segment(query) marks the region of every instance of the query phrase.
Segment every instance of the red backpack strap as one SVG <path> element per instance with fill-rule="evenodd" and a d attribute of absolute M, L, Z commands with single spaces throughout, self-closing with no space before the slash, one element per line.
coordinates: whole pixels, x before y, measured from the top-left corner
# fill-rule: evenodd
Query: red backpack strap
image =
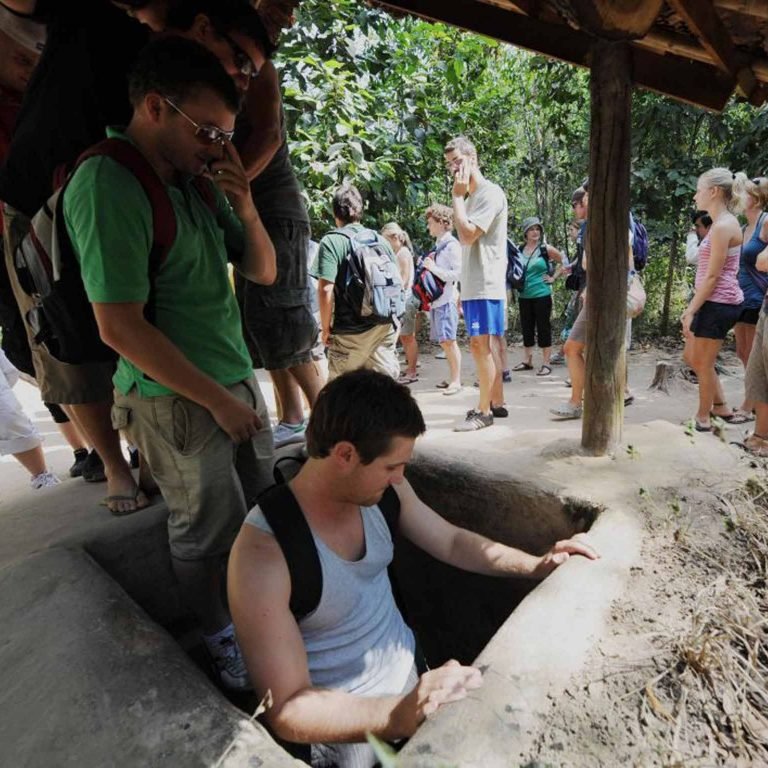
<path fill-rule="evenodd" d="M 213 182 L 209 179 L 201 176 L 197 176 L 192 179 L 192 185 L 216 219 L 218 216 L 218 205 Z"/>
<path fill-rule="evenodd" d="M 86 150 L 78 159 L 75 168 L 85 161 L 93 157 L 106 156 L 123 166 L 133 174 L 139 182 L 150 203 L 152 214 L 152 225 L 153 239 L 149 257 L 149 266 L 150 294 L 145 307 L 145 315 L 150 322 L 154 323 L 155 307 L 155 280 L 162 264 L 175 241 L 177 232 L 177 222 L 171 199 L 163 182 L 144 155 L 131 143 L 122 139 L 108 138 Z"/>

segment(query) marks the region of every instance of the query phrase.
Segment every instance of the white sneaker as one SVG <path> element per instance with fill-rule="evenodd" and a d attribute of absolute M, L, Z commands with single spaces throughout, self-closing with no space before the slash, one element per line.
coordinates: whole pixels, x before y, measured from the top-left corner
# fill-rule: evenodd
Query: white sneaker
<path fill-rule="evenodd" d="M 234 636 L 228 636 L 218 641 L 214 648 L 206 641 L 207 646 L 218 672 L 222 684 L 227 688 L 233 690 L 252 690 L 252 686 L 242 654 Z"/>
<path fill-rule="evenodd" d="M 60 484 L 60 479 L 54 474 L 48 471 L 45 471 L 32 477 L 30 481 L 31 487 L 36 490 L 46 487 L 51 487 Z"/>
<path fill-rule="evenodd" d="M 288 424 L 281 421 L 273 430 L 274 447 L 279 448 L 286 445 L 297 443 L 304 442 L 307 424 L 306 419 L 298 424 Z"/>
<path fill-rule="evenodd" d="M 435 352 L 434 358 L 438 360 L 442 360 L 446 359 L 446 355 L 445 351 L 441 349 L 441 350 L 436 353 Z"/>

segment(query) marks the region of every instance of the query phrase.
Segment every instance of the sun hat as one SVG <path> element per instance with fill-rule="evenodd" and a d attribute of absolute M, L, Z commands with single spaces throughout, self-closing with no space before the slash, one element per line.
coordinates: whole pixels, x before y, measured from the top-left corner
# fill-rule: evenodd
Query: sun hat
<path fill-rule="evenodd" d="M 532 216 L 525 219 L 522 224 L 523 235 L 525 236 L 530 229 L 537 226 L 543 230 L 543 226 L 541 220 L 538 216 Z"/>

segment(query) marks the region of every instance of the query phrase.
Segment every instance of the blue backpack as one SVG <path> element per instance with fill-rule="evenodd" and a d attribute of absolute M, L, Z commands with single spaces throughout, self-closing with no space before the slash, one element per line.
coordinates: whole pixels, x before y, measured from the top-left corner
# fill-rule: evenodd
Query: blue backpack
<path fill-rule="evenodd" d="M 644 225 L 630 213 L 630 224 L 632 228 L 633 236 L 633 251 L 635 270 L 642 271 L 647 263 L 649 255 L 649 240 L 647 231 Z"/>

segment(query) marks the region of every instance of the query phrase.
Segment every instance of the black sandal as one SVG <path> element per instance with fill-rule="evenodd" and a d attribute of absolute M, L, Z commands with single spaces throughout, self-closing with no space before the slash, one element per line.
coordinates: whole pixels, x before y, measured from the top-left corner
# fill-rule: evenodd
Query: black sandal
<path fill-rule="evenodd" d="M 512 368 L 512 371 L 518 372 L 521 371 L 526 371 L 533 370 L 533 365 L 526 362 L 522 362 Z"/>

